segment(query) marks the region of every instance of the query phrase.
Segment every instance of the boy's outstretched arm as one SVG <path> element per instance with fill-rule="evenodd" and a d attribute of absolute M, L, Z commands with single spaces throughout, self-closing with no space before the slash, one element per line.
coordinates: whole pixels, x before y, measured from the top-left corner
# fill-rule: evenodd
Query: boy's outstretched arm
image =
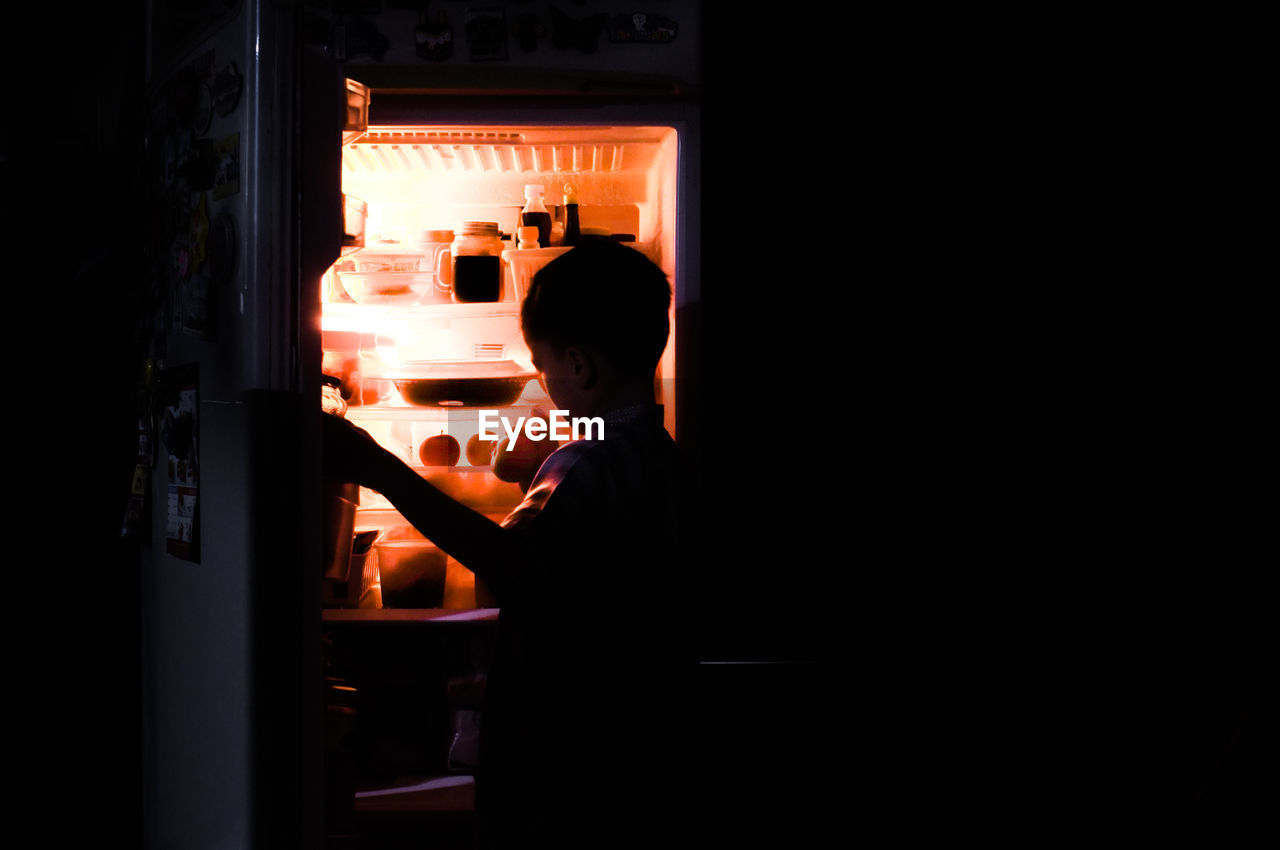
<path fill-rule="evenodd" d="M 483 580 L 500 602 L 511 578 L 525 557 L 519 535 L 510 532 L 480 513 L 444 494 L 365 432 L 349 422 L 330 415 L 324 415 L 323 432 L 325 473 L 341 479 L 353 481 L 379 492 L 393 504 L 405 519 L 427 538 Z"/>

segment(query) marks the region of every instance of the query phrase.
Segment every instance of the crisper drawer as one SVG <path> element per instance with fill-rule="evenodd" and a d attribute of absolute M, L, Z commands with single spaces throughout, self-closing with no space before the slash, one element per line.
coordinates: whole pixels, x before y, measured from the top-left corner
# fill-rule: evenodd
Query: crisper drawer
<path fill-rule="evenodd" d="M 493 420 L 502 418 L 515 423 L 530 415 L 540 400 L 530 389 L 516 404 L 493 409 L 461 407 L 438 407 L 384 404 L 348 408 L 347 418 L 368 433 L 381 445 L 420 473 L 434 481 L 438 476 L 493 478 L 490 458 L 496 442 L 479 440 L 482 412 L 487 419 L 488 432 L 505 438 L 501 424 L 495 425 Z M 475 492 L 479 486 L 467 486 L 466 492 Z M 540 389 L 534 380 L 530 386 Z"/>

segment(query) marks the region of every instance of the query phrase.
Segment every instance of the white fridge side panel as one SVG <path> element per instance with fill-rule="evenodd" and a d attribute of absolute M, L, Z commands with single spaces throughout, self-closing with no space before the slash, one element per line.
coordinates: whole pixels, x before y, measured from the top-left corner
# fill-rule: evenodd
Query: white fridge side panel
<path fill-rule="evenodd" d="M 297 261 L 294 235 L 295 163 L 292 119 L 297 73 L 290 37 L 290 22 L 270 4 L 253 4 L 249 69 L 245 82 L 247 138 L 242 166 L 243 178 L 249 202 L 245 227 L 245 269 L 235 306 L 244 332 L 241 371 L 245 389 L 292 391 L 299 389 L 297 296 L 294 290 L 294 271 Z"/>
<path fill-rule="evenodd" d="M 263 439 L 263 421 L 247 398 L 255 392 L 297 393 L 299 382 L 293 193 L 294 85 L 293 11 L 271 4 L 244 2 L 234 18 L 178 62 L 178 68 L 211 52 L 217 68 L 234 62 L 244 81 L 237 105 L 227 115 L 212 114 L 204 138 L 235 141 L 238 162 L 237 191 L 218 199 L 206 192 L 208 221 L 229 220 L 234 224 L 234 270 L 228 283 L 214 294 L 215 319 L 211 336 L 195 336 L 173 327 L 165 329 L 164 367 L 196 366 L 198 381 L 197 436 L 199 549 L 194 561 L 167 551 L 169 471 L 163 442 L 152 478 L 152 540 L 142 559 L 143 795 L 146 847 L 245 849 L 261 844 L 262 825 L 260 672 L 262 651 L 260 586 L 261 528 L 255 515 L 254 447 Z M 297 504 L 296 492 L 280 491 L 280 503 Z"/>
<path fill-rule="evenodd" d="M 248 536 L 244 519 L 234 512 L 246 487 L 241 437 L 247 430 L 244 406 L 209 400 L 200 405 L 201 449 L 205 458 L 218 457 L 221 462 L 201 464 L 202 512 L 219 523 L 220 533 L 203 535 L 199 564 L 165 554 L 162 541 L 143 574 L 144 720 L 144 804 L 148 847 L 239 848 L 250 846 L 250 758 L 248 599 Z M 155 528 L 165 529 L 166 503 L 155 498 L 152 521 Z"/>

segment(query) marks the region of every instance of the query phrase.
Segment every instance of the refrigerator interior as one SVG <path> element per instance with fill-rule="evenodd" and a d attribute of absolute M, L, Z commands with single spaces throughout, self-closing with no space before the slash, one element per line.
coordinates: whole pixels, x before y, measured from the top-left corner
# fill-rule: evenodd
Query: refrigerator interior
<path fill-rule="evenodd" d="M 655 398 L 663 404 L 667 428 L 677 437 L 675 399 L 677 254 L 677 168 L 680 134 L 673 126 L 612 124 L 372 125 L 356 139 L 343 139 L 342 191 L 359 206 L 364 230 L 326 273 L 321 287 L 322 371 L 342 378 L 348 417 L 439 488 L 498 521 L 523 497 L 517 485 L 498 480 L 487 462 L 490 443 L 477 444 L 480 409 L 495 409 L 511 423 L 538 407 L 554 408 L 537 380 L 519 328 L 519 307 L 533 273 L 566 250 L 556 229 L 551 246 L 519 250 L 515 238 L 503 241 L 501 300 L 485 303 L 455 303 L 437 287 L 439 270 L 422 243 L 471 221 L 494 222 L 505 237 L 516 237 L 527 184 L 543 185 L 546 203 L 556 220 L 567 184 L 577 193 L 582 231 L 588 238 L 615 238 L 644 254 L 664 270 L 672 284 L 671 335 L 655 381 Z M 412 399 L 399 380 L 423 365 L 483 378 L 524 380 L 517 398 Z M 354 528 L 380 540 L 419 536 L 382 496 L 362 488 Z M 449 558 L 442 608 L 464 608 L 487 604 L 469 572 Z M 384 606 L 374 558 L 364 561 L 363 575 L 352 574 L 346 607 Z M 406 297 L 369 297 L 364 270 L 395 268 L 413 285 Z M 424 442 L 452 438 L 453 464 L 431 456 Z M 387 257 L 397 261 L 390 264 L 368 263 Z"/>

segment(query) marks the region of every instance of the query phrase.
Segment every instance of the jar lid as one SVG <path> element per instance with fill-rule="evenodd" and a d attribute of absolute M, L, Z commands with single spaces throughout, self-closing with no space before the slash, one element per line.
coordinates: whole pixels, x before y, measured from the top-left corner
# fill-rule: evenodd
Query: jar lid
<path fill-rule="evenodd" d="M 454 230 L 461 235 L 488 235 L 497 236 L 499 231 L 497 222 L 477 221 L 464 221 Z"/>

